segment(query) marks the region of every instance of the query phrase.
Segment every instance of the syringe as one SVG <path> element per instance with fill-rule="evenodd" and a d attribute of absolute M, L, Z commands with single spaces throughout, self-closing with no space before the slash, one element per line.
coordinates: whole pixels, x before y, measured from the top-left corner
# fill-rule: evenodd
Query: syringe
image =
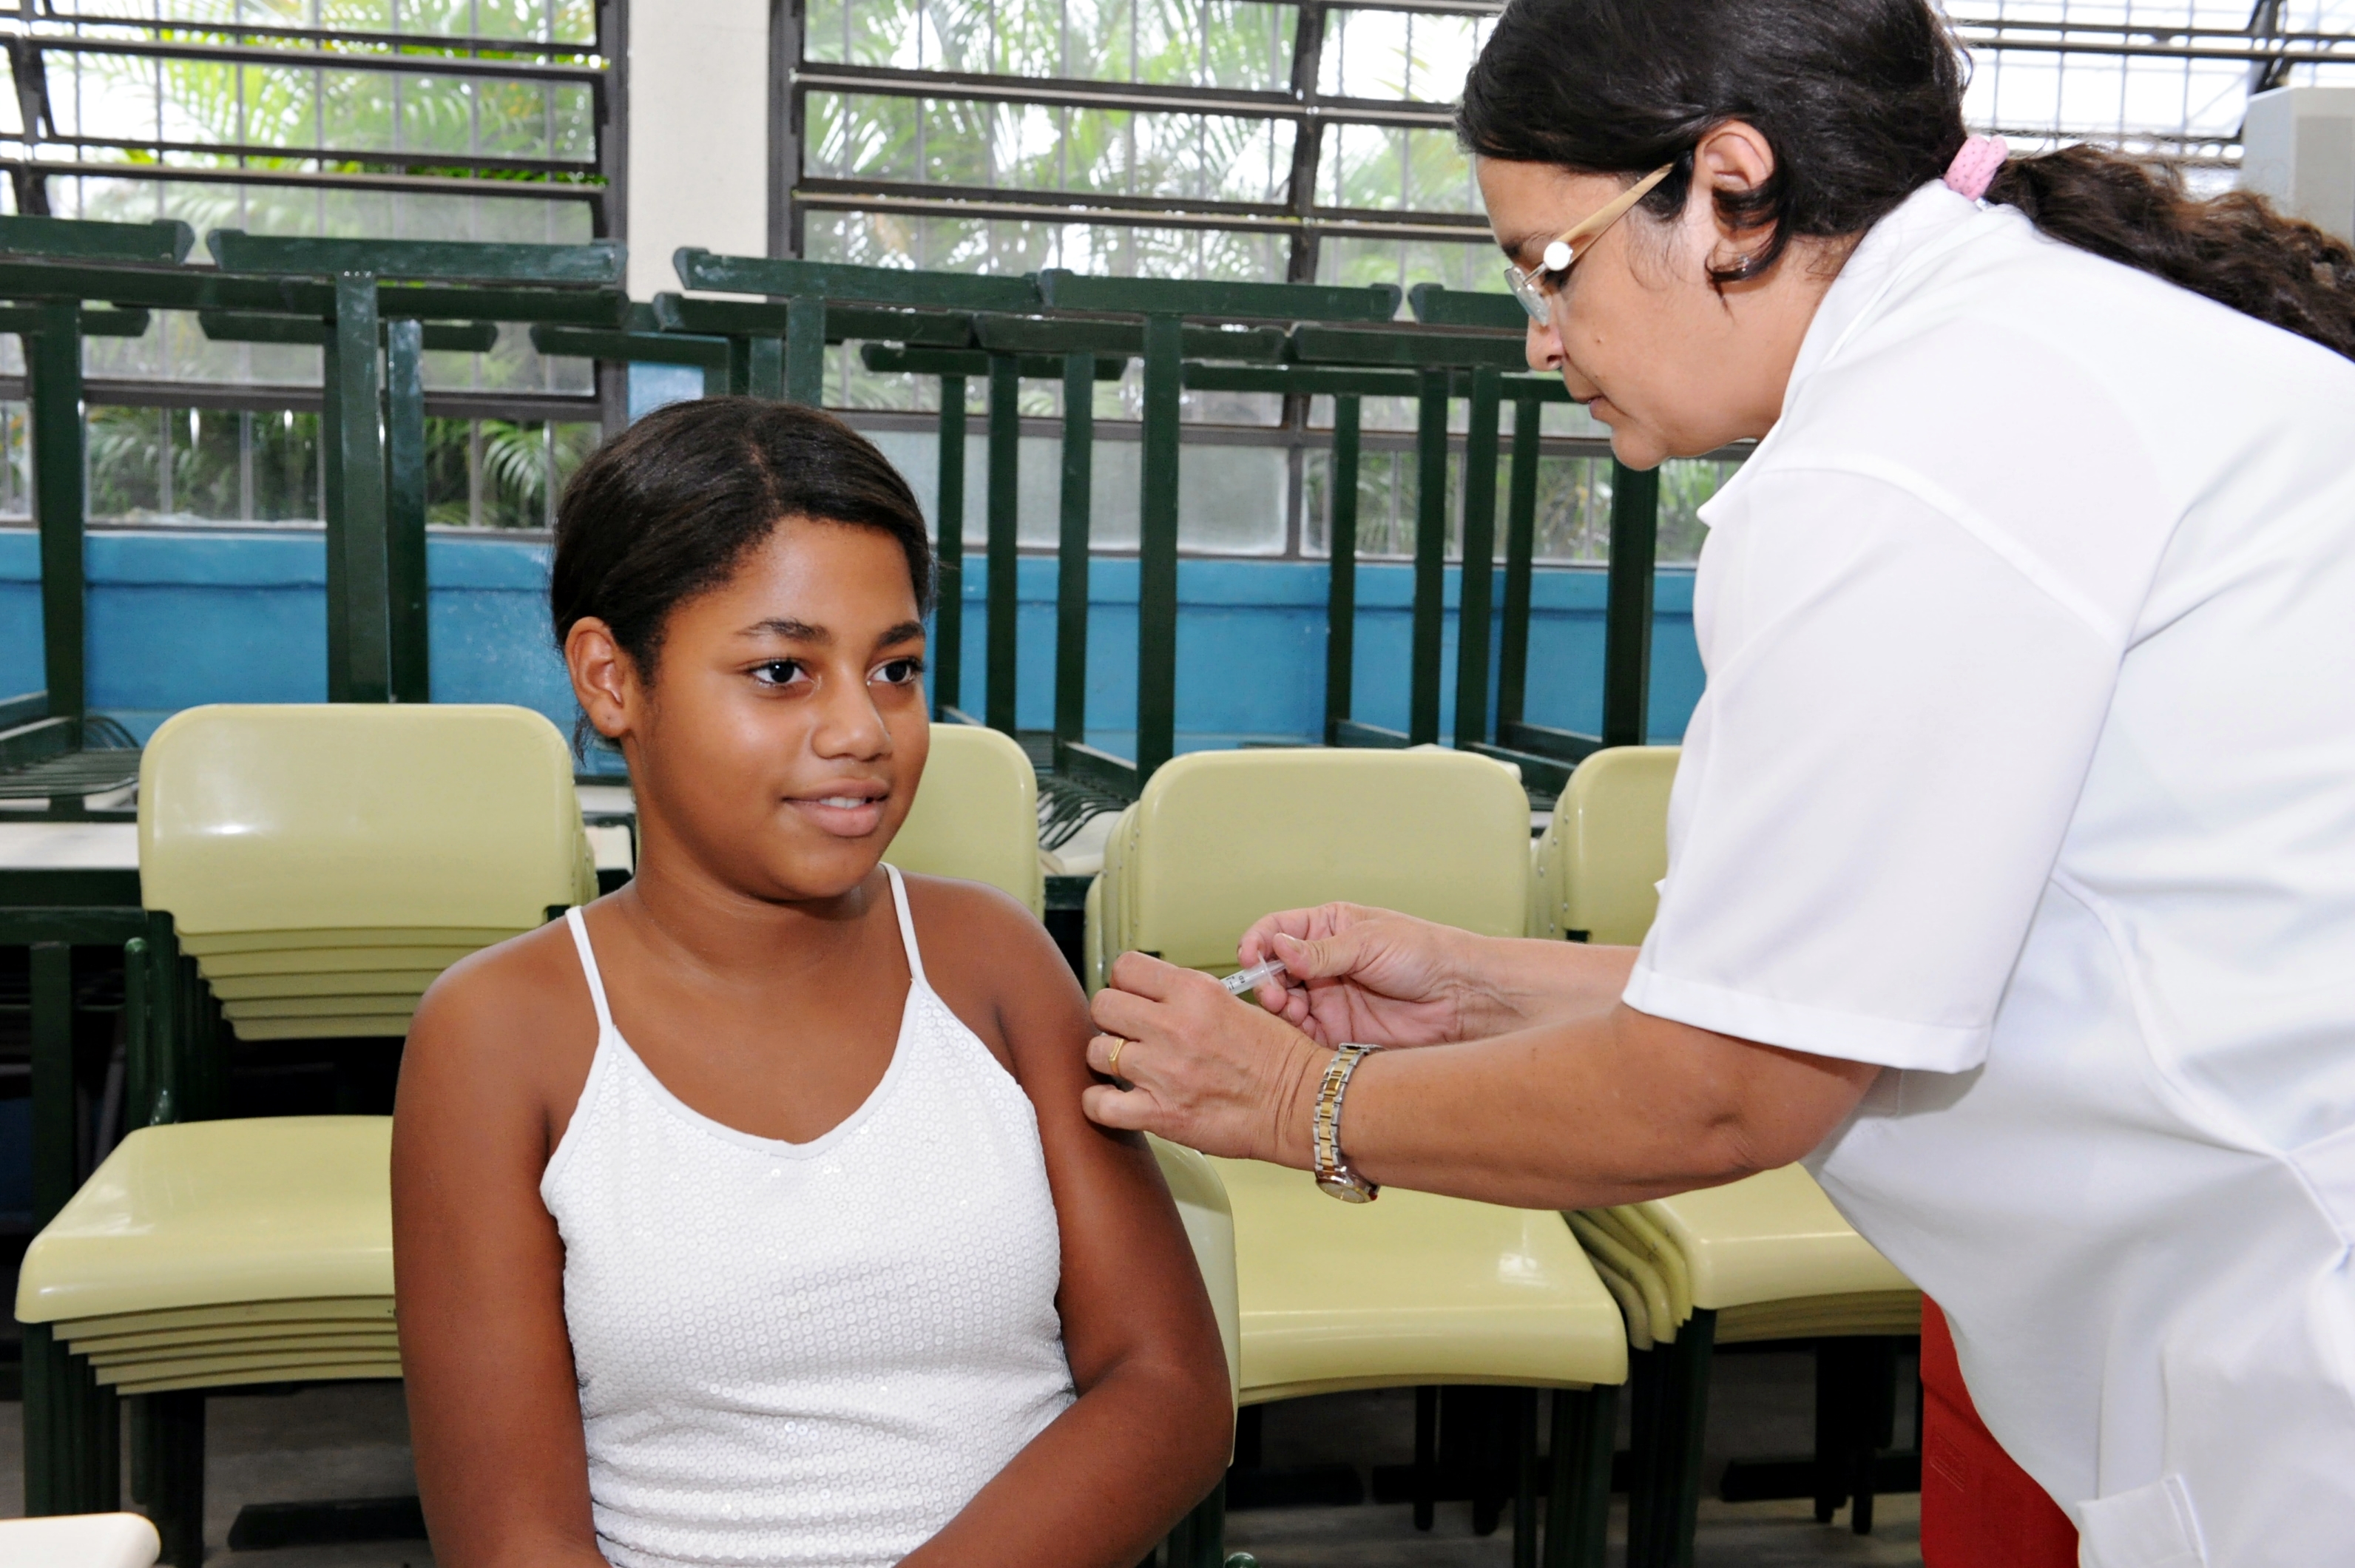
<path fill-rule="evenodd" d="M 1268 979 L 1283 977 L 1286 972 L 1286 966 L 1282 960 L 1271 960 L 1236 972 L 1221 982 L 1230 994 L 1240 997 L 1249 994 Z"/>

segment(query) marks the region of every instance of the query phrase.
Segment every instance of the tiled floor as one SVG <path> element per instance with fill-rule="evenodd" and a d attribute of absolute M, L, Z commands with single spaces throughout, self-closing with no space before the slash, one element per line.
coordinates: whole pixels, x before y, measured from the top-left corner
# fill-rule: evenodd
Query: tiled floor
<path fill-rule="evenodd" d="M 215 1398 L 208 1405 L 208 1536 L 214 1549 L 208 1568 L 430 1568 L 433 1558 L 423 1541 L 229 1553 L 224 1543 L 238 1509 L 246 1502 L 388 1497 L 414 1491 L 403 1410 L 397 1384 L 320 1385 L 292 1395 Z M 1441 1505 L 1430 1533 L 1414 1531 L 1407 1504 L 1240 1512 L 1230 1520 L 1230 1546 L 1255 1553 L 1264 1568 L 1502 1568 L 1510 1563 L 1510 1524 L 1484 1539 L 1472 1534 L 1469 1504 Z M 1915 1499 L 1881 1498 L 1872 1536 L 1850 1534 L 1845 1512 L 1829 1526 L 1817 1524 L 1806 1502 L 1703 1505 L 1695 1568 L 1796 1568 L 1813 1564 L 1919 1568 Z M 1805 1355 L 1752 1354 L 1721 1357 L 1712 1386 L 1710 1475 L 1730 1456 L 1803 1453 L 1811 1434 L 1811 1373 Z M 1263 1433 L 1263 1461 L 1272 1467 L 1332 1463 L 1397 1464 L 1412 1456 L 1412 1395 L 1402 1392 L 1337 1396 L 1270 1408 Z M 21 1425 L 16 1406 L 0 1404 L 0 1516 L 21 1508 Z"/>

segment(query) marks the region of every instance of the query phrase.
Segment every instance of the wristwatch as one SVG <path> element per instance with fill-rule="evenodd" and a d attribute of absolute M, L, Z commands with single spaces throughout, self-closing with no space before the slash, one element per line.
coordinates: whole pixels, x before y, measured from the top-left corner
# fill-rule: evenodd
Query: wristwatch
<path fill-rule="evenodd" d="M 1346 1044 L 1339 1048 L 1324 1073 L 1315 1109 L 1314 1125 L 1315 1180 L 1321 1190 L 1339 1200 L 1354 1203 L 1369 1202 L 1379 1196 L 1380 1187 L 1350 1170 L 1341 1151 L 1338 1132 L 1343 1102 L 1350 1078 L 1359 1062 L 1378 1048 L 1360 1044 Z"/>

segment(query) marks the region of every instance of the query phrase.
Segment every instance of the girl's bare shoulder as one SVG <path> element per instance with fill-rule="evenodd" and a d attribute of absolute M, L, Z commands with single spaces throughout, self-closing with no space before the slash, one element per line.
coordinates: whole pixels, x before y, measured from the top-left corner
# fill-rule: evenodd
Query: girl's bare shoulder
<path fill-rule="evenodd" d="M 1021 1046 L 1063 1031 L 1085 1016 L 1085 997 L 1071 969 L 1047 930 L 1027 907 L 993 886 L 954 879 L 904 874 L 926 975 L 932 989 L 1021 1077 Z"/>
<path fill-rule="evenodd" d="M 515 1111 L 531 1105 L 546 1115 L 562 1116 L 574 1103 L 592 1061 L 598 1034 L 595 1011 L 567 923 L 559 919 L 469 955 L 448 968 L 425 993 L 413 1020 L 402 1060 L 403 1097 L 457 1095 L 489 1107 L 496 1101 Z"/>

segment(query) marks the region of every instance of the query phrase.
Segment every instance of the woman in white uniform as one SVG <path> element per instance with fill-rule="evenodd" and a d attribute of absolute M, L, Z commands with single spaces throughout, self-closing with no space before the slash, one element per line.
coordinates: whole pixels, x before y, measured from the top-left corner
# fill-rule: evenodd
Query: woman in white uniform
<path fill-rule="evenodd" d="M 2245 196 L 2193 203 L 2170 183 L 2092 148 L 2013 160 L 1963 128 L 1963 63 L 1925 0 L 1514 0 L 1468 79 L 1459 123 L 1531 325 L 1530 361 L 1558 369 L 1636 467 L 1757 437 L 1756 453 L 1708 507 L 1694 618 L 1710 682 L 1685 739 L 1658 918 L 1641 951 L 1476 939 L 1379 912 L 1337 906 L 1270 916 L 1244 938 L 1239 961 L 1284 958 L 1294 979 L 1240 1010 L 1208 979 L 1130 954 L 1096 1002 L 1092 1061 L 1134 1086 L 1089 1089 L 1091 1115 L 1211 1149 L 1313 1168 L 1319 1089 L 1346 1082 L 1326 1184 L 1391 1183 L 1533 1208 L 1606 1205 L 1728 1180 L 1804 1157 L 1856 1226 L 1948 1311 L 1973 1395 L 1990 1429 L 2077 1521 L 2095 1568 L 2339 1563 L 2355 1523 L 2355 252 Z"/>

